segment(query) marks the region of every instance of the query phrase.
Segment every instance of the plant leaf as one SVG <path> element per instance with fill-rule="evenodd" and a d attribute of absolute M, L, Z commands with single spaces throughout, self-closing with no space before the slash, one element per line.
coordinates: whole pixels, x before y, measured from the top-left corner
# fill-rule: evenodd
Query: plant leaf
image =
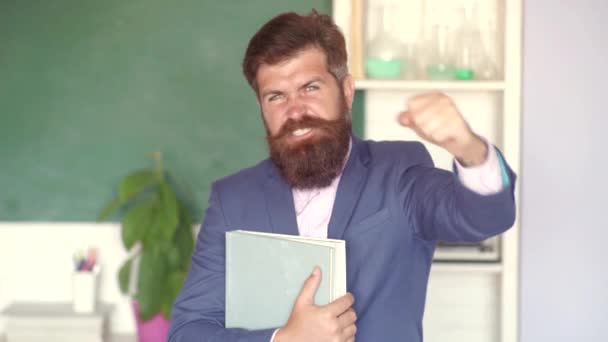
<path fill-rule="evenodd" d="M 129 294 L 129 284 L 131 269 L 132 260 L 130 259 L 129 259 L 122 265 L 119 271 L 118 277 L 120 290 L 124 294 Z"/>
<path fill-rule="evenodd" d="M 122 202 L 119 200 L 121 199 L 117 197 L 113 199 L 108 203 L 106 205 L 101 211 L 97 219 L 98 222 L 102 221 L 106 221 L 120 206 L 121 208 Z"/>
<path fill-rule="evenodd" d="M 150 225 L 146 232 L 146 233 L 143 239 L 143 243 L 144 247 L 149 248 L 153 248 L 160 252 L 164 248 L 162 244 L 163 240 L 160 227 L 159 229 L 160 222 L 158 219 L 158 212 L 156 211 L 151 214 L 150 219 Z M 158 210 L 158 208 L 155 209 Z"/>
<path fill-rule="evenodd" d="M 177 251 L 179 252 L 180 268 L 183 271 L 188 271 L 194 248 L 194 234 L 192 229 L 192 225 L 187 223 L 182 223 L 178 228 L 176 232 L 174 240 L 177 247 Z"/>
<path fill-rule="evenodd" d="M 141 318 L 145 321 L 150 319 L 156 314 L 160 312 L 163 293 L 167 275 L 167 268 L 166 259 L 159 253 L 149 250 L 144 250 L 141 256 L 139 268 L 139 275 L 137 287 L 137 293 L 136 297 L 139 305 Z"/>
<path fill-rule="evenodd" d="M 182 287 L 185 280 L 185 272 L 177 271 L 172 272 L 166 280 L 162 297 L 161 310 L 164 317 L 168 320 L 170 320 L 172 306 L 180 292 Z"/>
<path fill-rule="evenodd" d="M 144 169 L 135 171 L 126 176 L 120 185 L 119 192 L 119 199 L 123 205 L 125 204 L 134 198 L 148 188 L 158 183 L 158 174 L 155 170 L 151 169 Z"/>
<path fill-rule="evenodd" d="M 180 269 L 181 260 L 180 255 L 180 251 L 179 253 L 178 247 L 171 243 L 167 248 L 166 255 L 168 266 L 171 270 Z"/>
<path fill-rule="evenodd" d="M 123 219 L 121 232 L 123 243 L 126 249 L 130 250 L 135 243 L 142 240 L 147 236 L 146 232 L 149 230 L 155 215 L 155 212 L 158 201 L 158 197 L 150 197 L 143 201 L 138 203 L 128 210 Z"/>
<path fill-rule="evenodd" d="M 160 229 L 161 238 L 167 241 L 171 241 L 179 222 L 179 218 L 178 203 L 176 195 L 167 182 L 162 182 L 160 185 L 160 194 L 161 204 L 158 219 L 158 229 Z"/>

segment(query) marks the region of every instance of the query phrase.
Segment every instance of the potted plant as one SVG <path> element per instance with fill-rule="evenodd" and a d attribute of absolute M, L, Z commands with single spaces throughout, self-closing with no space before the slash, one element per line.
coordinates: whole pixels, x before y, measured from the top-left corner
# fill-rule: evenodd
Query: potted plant
<path fill-rule="evenodd" d="M 192 211 L 188 201 L 184 200 L 174 179 L 163 167 L 161 154 L 157 152 L 153 154 L 155 165 L 151 168 L 137 170 L 129 174 L 122 180 L 118 189 L 118 194 L 100 213 L 99 220 L 107 220 L 117 213 L 121 220 L 121 236 L 124 247 L 129 252 L 129 256 L 119 270 L 118 279 L 122 293 L 132 296 L 134 313 L 136 318 L 139 342 L 165 341 L 169 323 L 171 308 L 183 284 L 189 265 L 194 245 Z"/>

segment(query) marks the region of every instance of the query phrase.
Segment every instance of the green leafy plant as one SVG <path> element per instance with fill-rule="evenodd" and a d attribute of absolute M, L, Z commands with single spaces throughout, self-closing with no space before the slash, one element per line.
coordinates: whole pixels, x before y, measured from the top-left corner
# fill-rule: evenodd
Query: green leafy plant
<path fill-rule="evenodd" d="M 156 164 L 153 168 L 137 170 L 129 174 L 121 181 L 116 198 L 109 202 L 99 215 L 98 221 L 107 220 L 117 213 L 121 219 L 121 234 L 123 245 L 130 255 L 119 270 L 118 278 L 121 291 L 125 294 L 134 294 L 129 291 L 131 283 L 135 290 L 135 298 L 138 304 L 142 320 L 148 320 L 160 313 L 169 320 L 172 306 L 185 280 L 194 246 L 192 210 L 187 201 L 183 200 L 176 182 L 163 168 L 162 155 L 157 151 L 153 156 Z"/>

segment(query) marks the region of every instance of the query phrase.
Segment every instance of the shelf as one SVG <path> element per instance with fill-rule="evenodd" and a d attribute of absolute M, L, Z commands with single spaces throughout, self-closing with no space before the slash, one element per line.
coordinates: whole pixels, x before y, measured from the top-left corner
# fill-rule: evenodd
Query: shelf
<path fill-rule="evenodd" d="M 488 263 L 477 263 L 455 262 L 433 262 L 431 272 L 439 272 L 474 273 L 479 273 L 500 274 L 502 271 L 502 264 L 498 262 Z"/>
<path fill-rule="evenodd" d="M 355 88 L 359 90 L 431 90 L 454 91 L 503 91 L 505 88 L 505 83 L 502 81 L 420 81 L 398 80 L 363 80 L 355 80 Z"/>

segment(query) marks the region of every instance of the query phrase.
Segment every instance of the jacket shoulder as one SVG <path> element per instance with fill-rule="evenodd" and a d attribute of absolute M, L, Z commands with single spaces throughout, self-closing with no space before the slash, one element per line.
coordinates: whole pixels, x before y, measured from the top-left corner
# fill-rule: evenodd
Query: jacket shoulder
<path fill-rule="evenodd" d="M 257 164 L 243 169 L 214 181 L 212 185 L 212 189 L 223 193 L 248 193 L 255 189 L 258 189 L 263 186 L 264 181 L 268 175 L 268 170 L 270 166 L 270 160 L 266 159 Z"/>
<path fill-rule="evenodd" d="M 418 164 L 426 164 L 431 163 L 430 166 L 433 166 L 429 153 L 425 146 L 419 141 L 406 141 L 388 140 L 382 141 L 366 140 L 365 142 L 368 146 L 373 163 L 380 163 L 389 162 L 393 163 Z"/>

